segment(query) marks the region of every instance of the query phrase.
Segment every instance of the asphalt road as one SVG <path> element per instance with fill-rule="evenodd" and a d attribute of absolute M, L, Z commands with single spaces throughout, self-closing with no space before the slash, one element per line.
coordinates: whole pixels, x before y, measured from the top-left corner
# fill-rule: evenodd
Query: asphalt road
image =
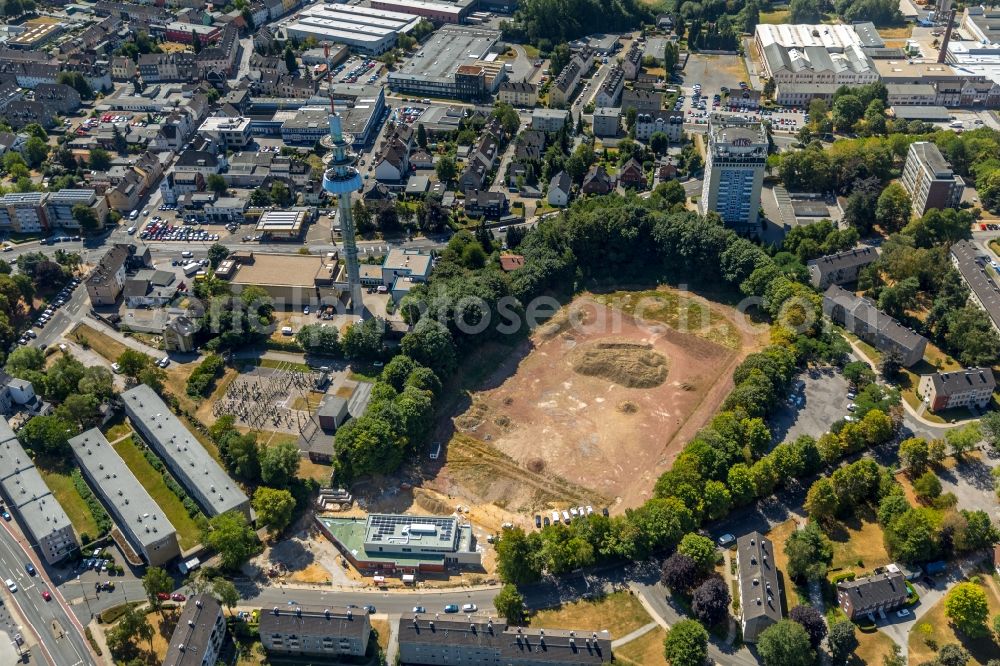
<path fill-rule="evenodd" d="M 31 548 L 28 544 L 17 539 L 7 524 L 0 531 L 0 577 L 13 579 L 19 589 L 12 593 L 4 586 L 2 590 L 7 602 L 13 605 L 28 625 L 28 632 L 22 631 L 22 635 L 33 634 L 39 641 L 32 649 L 39 663 L 48 663 L 54 666 L 96 665 L 76 617 L 71 618 L 57 590 L 47 584 L 47 574 L 33 552 L 27 553 L 24 547 Z M 25 569 L 25 563 L 32 562 L 39 573 L 35 576 L 29 576 Z M 40 594 L 45 588 L 54 591 L 52 599 L 46 602 Z"/>

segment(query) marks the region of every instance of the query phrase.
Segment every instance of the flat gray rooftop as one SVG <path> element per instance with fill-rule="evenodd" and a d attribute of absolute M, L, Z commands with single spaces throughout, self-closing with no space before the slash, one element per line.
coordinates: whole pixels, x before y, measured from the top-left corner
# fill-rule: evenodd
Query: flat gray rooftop
<path fill-rule="evenodd" d="M 54 531 L 69 527 L 71 524 L 64 510 L 54 497 L 26 452 L 14 436 L 0 443 L 0 486 L 11 505 L 16 508 L 24 524 L 37 542 Z M 5 419 L 0 419 L 0 438 L 13 433 Z"/>
<path fill-rule="evenodd" d="M 99 429 L 93 428 L 69 440 L 74 455 L 79 465 L 91 481 L 91 486 L 107 505 L 111 505 L 118 518 L 117 523 L 133 540 L 144 548 L 151 547 L 175 530 L 165 515 Z"/>
<path fill-rule="evenodd" d="M 413 57 L 397 70 L 397 75 L 412 75 L 436 78 L 451 78 L 459 66 L 472 63 L 485 56 L 500 37 L 500 32 L 493 30 L 464 26 L 445 26 L 436 32 Z"/>
<path fill-rule="evenodd" d="M 147 385 L 141 384 L 121 394 L 128 416 L 139 429 L 144 438 L 167 463 L 171 470 L 203 506 L 211 517 L 231 510 L 245 511 L 249 499 L 199 442 L 177 418 L 159 396 Z"/>

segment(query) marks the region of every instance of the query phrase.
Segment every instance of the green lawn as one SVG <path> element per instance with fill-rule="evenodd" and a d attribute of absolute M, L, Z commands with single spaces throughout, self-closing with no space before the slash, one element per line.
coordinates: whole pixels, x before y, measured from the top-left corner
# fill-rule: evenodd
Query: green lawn
<path fill-rule="evenodd" d="M 94 518 L 89 508 L 75 487 L 71 476 L 67 473 L 59 472 L 38 468 L 43 479 L 68 517 L 78 535 L 86 534 L 93 538 L 98 536 L 98 529 Z"/>
<path fill-rule="evenodd" d="M 153 468 L 130 437 L 114 445 L 115 449 L 155 502 L 164 512 L 167 518 L 176 530 L 182 551 L 200 543 L 200 530 L 192 517 L 188 514 L 179 498 L 168 488 L 161 475 Z"/>

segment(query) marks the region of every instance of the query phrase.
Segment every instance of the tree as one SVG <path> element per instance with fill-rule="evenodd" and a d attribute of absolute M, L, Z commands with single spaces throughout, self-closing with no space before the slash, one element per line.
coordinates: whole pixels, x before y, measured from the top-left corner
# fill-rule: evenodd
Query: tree
<path fill-rule="evenodd" d="M 851 656 L 859 644 L 856 636 L 856 632 L 854 623 L 848 620 L 842 620 L 832 624 L 829 629 L 829 633 L 827 643 L 833 663 L 838 664 L 848 663 Z"/>
<path fill-rule="evenodd" d="M 230 255 L 230 249 L 220 243 L 215 243 L 209 247 L 207 254 L 210 264 L 213 268 L 217 268 L 220 263 Z"/>
<path fill-rule="evenodd" d="M 822 14 L 819 4 L 817 0 L 791 0 L 789 7 L 789 22 L 799 24 L 816 24 L 820 22 L 822 18 Z"/>
<path fill-rule="evenodd" d="M 861 119 L 864 109 L 858 97 L 851 95 L 843 95 L 834 102 L 832 109 L 832 119 L 835 127 L 838 131 L 845 132 L 851 130 L 855 124 Z"/>
<path fill-rule="evenodd" d="M 879 367 L 880 374 L 888 381 L 893 381 L 897 379 L 903 365 L 903 360 L 901 354 L 893 348 L 883 354 Z"/>
<path fill-rule="evenodd" d="M 260 456 L 261 478 L 264 483 L 274 487 L 287 487 L 295 477 L 297 473 L 300 461 L 298 446 L 292 442 L 285 441 L 278 444 L 262 448 Z"/>
<path fill-rule="evenodd" d="M 64 459 L 72 453 L 68 442 L 69 436 L 78 434 L 79 429 L 59 416 L 53 415 L 45 416 L 37 416 L 29 420 L 17 434 L 18 438 L 23 446 L 39 455 L 44 455 L 53 460 Z"/>
<path fill-rule="evenodd" d="M 203 536 L 203 542 L 218 553 L 220 557 L 222 568 L 230 570 L 235 570 L 241 565 L 256 551 L 259 542 L 255 533 L 247 523 L 245 516 L 241 513 L 234 511 L 230 511 L 211 518 L 208 522 L 208 529 Z"/>
<path fill-rule="evenodd" d="M 919 508 L 909 508 L 895 518 L 884 530 L 887 549 L 894 558 L 909 564 L 928 561 L 935 558 L 939 552 L 938 534 L 935 526 L 936 516 L 929 513 L 929 509 Z"/>
<path fill-rule="evenodd" d="M 151 643 L 154 633 L 145 613 L 129 603 L 116 625 L 106 633 L 108 647 L 117 661 L 126 662 L 137 656 L 138 651 L 135 642 L 137 638 Z"/>
<path fill-rule="evenodd" d="M 906 191 L 899 183 L 893 182 L 886 187 L 878 198 L 875 212 L 876 220 L 886 231 L 895 232 L 903 228 L 910 218 L 912 203 L 910 197 Z"/>
<path fill-rule="evenodd" d="M 81 203 L 73 206 L 71 210 L 73 218 L 81 227 L 85 231 L 92 231 L 98 228 L 100 223 L 94 210 L 89 206 Z"/>
<path fill-rule="evenodd" d="M 649 146 L 651 150 L 658 155 L 664 155 L 669 146 L 669 139 L 665 133 L 661 132 L 654 132 L 650 137 L 649 142 Z"/>
<path fill-rule="evenodd" d="M 89 165 L 92 170 L 99 171 L 105 171 L 109 169 L 111 165 L 111 159 L 110 155 L 106 150 L 99 148 L 94 148 L 90 150 L 89 157 Z"/>
<path fill-rule="evenodd" d="M 938 652 L 935 662 L 935 666 L 966 666 L 971 658 L 970 654 L 958 644 L 953 643 L 942 646 Z"/>
<path fill-rule="evenodd" d="M 664 647 L 665 657 L 671 666 L 703 666 L 707 659 L 708 649 L 708 633 L 702 625 L 693 620 L 686 619 L 678 622 L 669 629 L 664 640 Z"/>
<path fill-rule="evenodd" d="M 206 185 L 209 190 L 221 196 L 225 194 L 228 188 L 225 178 L 219 174 L 209 174 L 206 180 Z"/>
<path fill-rule="evenodd" d="M 712 575 L 698 587 L 694 591 L 692 595 L 692 614 L 707 627 L 713 626 L 723 621 L 728 615 L 728 610 L 731 600 L 728 587 L 721 577 L 717 575 Z"/>
<path fill-rule="evenodd" d="M 941 482 L 933 472 L 927 471 L 913 482 L 913 489 L 918 499 L 925 504 L 929 504 L 941 494 L 942 490 Z"/>
<path fill-rule="evenodd" d="M 369 208 L 364 203 L 359 197 L 352 206 L 352 216 L 355 223 L 356 229 L 359 234 L 364 234 L 373 231 L 375 227 L 372 214 Z"/>
<path fill-rule="evenodd" d="M 252 503 L 254 509 L 260 522 L 267 527 L 271 534 L 278 534 L 286 528 L 291 521 L 295 505 L 295 500 L 290 491 L 283 489 L 276 489 L 265 486 L 259 486 L 254 493 Z"/>
<path fill-rule="evenodd" d="M 927 468 L 930 461 L 929 456 L 929 449 L 927 441 L 922 438 L 912 437 L 901 442 L 899 448 L 899 455 L 902 465 L 906 467 L 908 475 L 912 478 L 922 475 Z"/>
<path fill-rule="evenodd" d="M 521 527 L 504 530 L 501 537 L 496 545 L 497 563 L 497 571 L 499 576 L 504 582 L 519 585 L 535 582 L 541 578 L 541 567 L 537 552 L 540 545 L 537 533 L 527 535 Z"/>
<path fill-rule="evenodd" d="M 162 604 L 162 602 L 158 595 L 169 593 L 173 588 L 173 580 L 165 570 L 159 567 L 154 566 L 148 568 L 142 579 L 142 584 L 151 607 L 155 610 L 159 610 Z"/>
<path fill-rule="evenodd" d="M 212 592 L 218 601 L 229 610 L 231 614 L 233 608 L 239 603 L 240 597 L 239 593 L 235 585 L 230 581 L 224 578 L 217 578 L 212 585 Z"/>
<path fill-rule="evenodd" d="M 517 624 L 523 621 L 525 613 L 525 605 L 523 597 L 514 585 L 508 583 L 504 585 L 501 590 L 494 599 L 493 603 L 499 615 L 503 616 L 509 624 Z"/>
<path fill-rule="evenodd" d="M 202 44 L 200 36 L 192 28 L 191 35 L 191 40 L 193 52 L 198 55 L 202 49 Z"/>
<path fill-rule="evenodd" d="M 809 522 L 804 529 L 797 530 L 788 537 L 785 546 L 785 552 L 788 559 L 788 573 L 791 578 L 801 580 L 819 580 L 825 576 L 833 555 L 832 545 L 827 537 L 822 532 L 816 522 Z"/>
<path fill-rule="evenodd" d="M 830 480 L 826 478 L 818 478 L 810 487 L 807 494 L 805 507 L 810 517 L 816 521 L 823 522 L 832 519 L 837 513 L 839 509 L 839 499 Z"/>
<path fill-rule="evenodd" d="M 450 373 L 456 362 L 456 349 L 451 333 L 443 324 L 430 318 L 422 318 L 416 324 L 411 331 L 404 336 L 401 342 L 401 348 L 404 354 L 434 371 L 439 377 L 443 377 Z"/>
<path fill-rule="evenodd" d="M 147 354 L 131 349 L 127 349 L 118 356 L 117 363 L 121 373 L 133 380 L 137 380 L 141 371 L 150 365 L 151 359 Z"/>
<path fill-rule="evenodd" d="M 417 132 L 417 142 L 420 147 L 426 149 L 428 144 L 427 134 L 426 129 L 423 123 L 418 123 Z"/>
<path fill-rule="evenodd" d="M 661 580 L 665 586 L 675 592 L 684 594 L 698 583 L 703 574 L 697 564 L 687 555 L 675 552 L 664 561 L 661 571 Z"/>
<path fill-rule="evenodd" d="M 40 166 L 48 156 L 49 147 L 46 141 L 36 136 L 32 136 L 26 141 L 22 151 L 25 160 L 28 166 L 32 168 L 36 168 Z"/>
<path fill-rule="evenodd" d="M 980 585 L 970 582 L 964 582 L 955 586 L 949 593 L 946 599 L 945 606 L 946 615 L 960 632 L 971 638 L 986 636 L 988 632 L 986 624 L 989 616 L 989 608 L 985 592 Z"/>
<path fill-rule="evenodd" d="M 983 435 L 987 443 L 995 450 L 1000 450 L 1000 412 L 996 411 L 991 411 L 984 414 L 980 420 L 980 427 Z"/>
<path fill-rule="evenodd" d="M 690 558 L 703 572 L 708 573 L 714 566 L 716 559 L 716 549 L 715 544 L 711 539 L 695 533 L 688 533 L 682 538 L 677 548 L 677 552 Z"/>
<path fill-rule="evenodd" d="M 790 619 L 802 625 L 809 636 L 810 643 L 814 649 L 818 648 L 823 639 L 827 634 L 827 627 L 823 616 L 817 608 L 807 604 L 800 604 L 792 609 L 789 615 Z"/>
<path fill-rule="evenodd" d="M 342 340 L 343 353 L 347 358 L 352 359 L 374 360 L 380 357 L 383 351 L 383 340 L 385 329 L 384 321 L 377 318 L 369 318 L 359 324 L 355 323 L 345 329 Z"/>
<path fill-rule="evenodd" d="M 809 636 L 805 629 L 797 622 L 787 619 L 780 621 L 764 630 L 758 637 L 757 648 L 763 662 L 764 666 L 813 666 L 816 658 L 815 653 L 811 646 Z"/>
<path fill-rule="evenodd" d="M 951 449 L 954 454 L 959 457 L 976 446 L 983 438 L 981 429 L 977 423 L 971 422 L 965 426 L 947 431 L 945 438 Z"/>
<path fill-rule="evenodd" d="M 44 368 L 45 362 L 45 357 L 43 352 L 36 347 L 30 346 L 25 346 L 16 348 L 8 357 L 5 368 L 8 373 L 19 378 L 23 378 L 24 373 L 30 371 L 40 371 Z"/>
<path fill-rule="evenodd" d="M 439 158 L 435 168 L 438 179 L 444 183 L 448 183 L 454 180 L 458 173 L 456 163 L 453 157 L 445 155 Z"/>
<path fill-rule="evenodd" d="M 334 327 L 317 324 L 311 324 L 302 327 L 295 335 L 296 341 L 309 353 L 330 356 L 337 356 L 341 351 L 338 330 Z"/>

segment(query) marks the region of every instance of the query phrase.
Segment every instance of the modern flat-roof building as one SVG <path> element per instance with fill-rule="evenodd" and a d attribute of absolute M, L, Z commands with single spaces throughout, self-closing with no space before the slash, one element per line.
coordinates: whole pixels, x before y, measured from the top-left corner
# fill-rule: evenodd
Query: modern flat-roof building
<path fill-rule="evenodd" d="M 442 98 L 468 100 L 481 100 L 496 92 L 507 76 L 502 62 L 485 60 L 496 47 L 501 37 L 500 31 L 470 26 L 446 25 L 438 31 L 423 44 L 414 57 L 408 59 L 398 70 L 389 73 L 388 82 L 390 89 L 396 92 Z"/>
<path fill-rule="evenodd" d="M 145 441 L 164 461 L 175 477 L 210 517 L 230 511 L 242 512 L 249 520 L 250 514 L 249 499 L 237 485 L 208 453 L 194 435 L 184 426 L 152 388 L 143 383 L 121 394 L 126 413 L 135 428 L 142 436 Z"/>
<path fill-rule="evenodd" d="M 262 608 L 259 612 L 259 632 L 262 645 L 270 655 L 312 657 L 323 657 L 333 659 L 344 656 L 360 657 L 365 655 L 371 632 L 370 615 L 362 608 L 307 608 L 297 607 L 284 609 L 275 607 L 271 609 Z"/>
<path fill-rule="evenodd" d="M 226 634 L 226 624 L 221 605 L 215 598 L 208 594 L 198 594 L 188 600 L 178 620 L 170 641 L 163 666 L 215 666 L 217 659 Z"/>
<path fill-rule="evenodd" d="M 465 0 L 461 2 L 438 2 L 426 0 L 371 0 L 370 4 L 374 9 L 389 10 L 406 14 L 411 14 L 440 24 L 449 23 L 462 23 L 465 18 L 471 11 L 475 3 L 473 0 Z"/>
<path fill-rule="evenodd" d="M 972 368 L 943 373 L 937 373 L 921 376 L 917 390 L 929 408 L 933 411 L 972 406 L 982 409 L 988 405 L 996 388 L 996 381 L 991 368 Z"/>
<path fill-rule="evenodd" d="M 242 117 L 233 118 L 229 117 L 217 117 L 213 116 L 205 119 L 197 131 L 202 135 L 216 142 L 221 148 L 236 150 L 244 148 L 251 141 L 251 119 Z"/>
<path fill-rule="evenodd" d="M 910 144 L 900 181 L 910 195 L 914 214 L 920 216 L 930 209 L 938 209 L 955 208 L 960 204 L 965 187 L 964 180 L 953 172 L 950 166 L 934 143 L 925 141 L 919 141 Z"/>
<path fill-rule="evenodd" d="M 33 541 L 48 564 L 58 563 L 79 547 L 69 518 L 44 481 L 34 464 L 20 444 L 6 419 L 0 419 L 0 487 L 12 512 L 19 516 L 21 524 L 29 533 Z"/>
<path fill-rule="evenodd" d="M 398 248 L 391 248 L 382 265 L 382 284 L 393 290 L 397 280 L 405 279 L 410 282 L 425 282 L 431 273 L 432 265 L 432 258 L 429 254 L 416 250 L 410 250 Z"/>
<path fill-rule="evenodd" d="M 502 664 L 506 666 L 542 666 L 546 664 L 573 664 L 581 666 L 613 662 L 611 637 L 608 631 L 574 630 L 510 626 L 505 621 L 481 615 L 462 617 L 404 613 L 398 620 L 397 631 L 400 662 L 405 664 L 435 666 L 463 666 L 471 664 Z"/>
<path fill-rule="evenodd" d="M 94 428 L 68 440 L 75 458 L 83 474 L 96 494 L 114 517 L 117 525 L 131 545 L 151 566 L 160 566 L 181 554 L 175 530 L 165 515 L 99 429 Z"/>
<path fill-rule="evenodd" d="M 11 231 L 17 233 L 36 233 L 48 230 L 49 226 L 46 208 L 47 193 L 41 192 L 27 192 L 23 193 L 13 192 L 0 197 L 0 231 Z"/>
<path fill-rule="evenodd" d="M 950 253 L 951 261 L 970 290 L 970 300 L 986 312 L 996 330 L 1000 334 L 1000 288 L 997 284 L 987 273 L 986 266 L 990 260 L 969 240 L 963 240 L 952 245 Z"/>
<path fill-rule="evenodd" d="M 927 339 L 902 325 L 890 316 L 882 312 L 870 301 L 834 284 L 828 287 L 824 293 L 822 307 L 826 316 L 883 353 L 894 351 L 899 354 L 905 367 L 910 367 L 921 361 L 927 344 Z"/>
<path fill-rule="evenodd" d="M 895 610 L 905 605 L 908 596 L 904 576 L 899 572 L 886 572 L 850 581 L 844 581 L 837 584 L 838 604 L 849 620 L 854 620 L 869 615 L 875 616 Z"/>
<path fill-rule="evenodd" d="M 824 290 L 831 284 L 839 285 L 856 281 L 861 270 L 875 261 L 878 257 L 878 252 L 874 247 L 866 246 L 860 246 L 855 248 L 838 253 L 817 258 L 807 262 L 810 279 L 810 283 L 817 289 Z"/>
<path fill-rule="evenodd" d="M 107 201 L 104 196 L 98 196 L 94 189 L 63 189 L 56 192 L 51 192 L 46 199 L 46 214 L 49 226 L 73 230 L 78 230 L 82 227 L 73 214 L 73 208 L 78 205 L 85 206 L 93 211 L 97 222 L 96 230 L 102 228 L 109 211 Z"/>
<path fill-rule="evenodd" d="M 366 519 L 317 517 L 319 528 L 362 573 L 396 573 L 441 572 L 452 566 L 481 567 L 481 554 L 475 546 L 471 525 L 461 524 L 453 517 L 420 516 L 388 514 L 370 514 Z"/>
<path fill-rule="evenodd" d="M 219 276 L 229 280 L 237 293 L 250 286 L 259 286 L 267 292 L 278 308 L 298 308 L 304 305 L 327 305 L 336 303 L 347 286 L 346 267 L 337 257 L 327 258 L 318 255 L 274 254 L 247 252 L 236 254 L 220 266 Z"/>
<path fill-rule="evenodd" d="M 358 5 L 317 3 L 306 7 L 279 30 L 279 35 L 282 31 L 290 38 L 306 39 L 311 37 L 320 42 L 340 43 L 369 54 L 378 55 L 395 46 L 399 34 L 410 32 L 421 19 L 411 14 Z"/>
<path fill-rule="evenodd" d="M 737 538 L 737 561 L 739 585 L 741 624 L 744 641 L 755 642 L 762 631 L 782 619 L 778 576 L 772 542 L 759 532 L 755 531 Z"/>
<path fill-rule="evenodd" d="M 747 121 L 735 116 L 712 114 L 709 121 L 707 154 L 702 195 L 699 205 L 702 215 L 714 210 L 719 214 L 725 225 L 742 234 L 759 233 L 758 212 L 761 204 L 760 197 L 768 150 L 768 138 L 763 125 L 757 121 Z"/>

